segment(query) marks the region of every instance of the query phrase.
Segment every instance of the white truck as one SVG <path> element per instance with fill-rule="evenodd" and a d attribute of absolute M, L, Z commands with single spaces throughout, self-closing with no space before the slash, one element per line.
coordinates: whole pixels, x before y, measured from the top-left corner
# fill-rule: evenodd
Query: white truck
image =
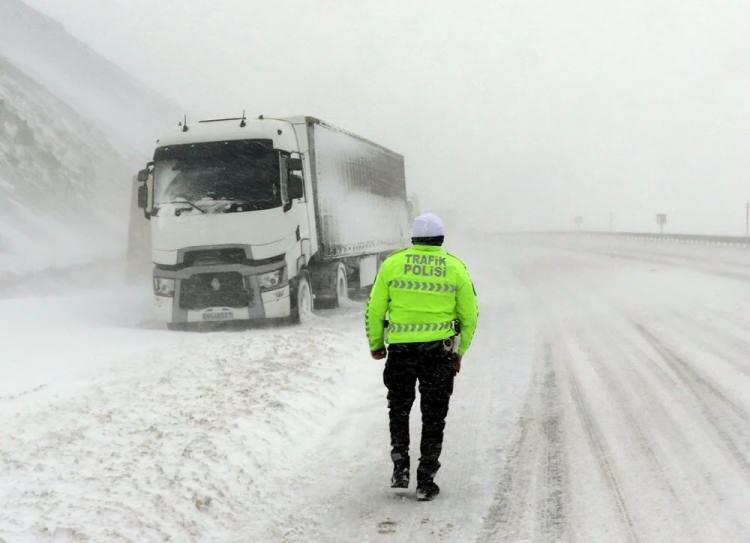
<path fill-rule="evenodd" d="M 297 322 L 308 317 L 316 306 L 335 306 L 348 297 L 349 290 L 371 286 L 383 256 L 409 242 L 409 213 L 402 155 L 310 116 L 247 119 L 239 118 L 208 120 L 181 127 L 158 141 L 153 160 L 138 174 L 137 203 L 150 223 L 153 283 L 156 318 L 174 330 L 195 322 L 286 318 Z"/>

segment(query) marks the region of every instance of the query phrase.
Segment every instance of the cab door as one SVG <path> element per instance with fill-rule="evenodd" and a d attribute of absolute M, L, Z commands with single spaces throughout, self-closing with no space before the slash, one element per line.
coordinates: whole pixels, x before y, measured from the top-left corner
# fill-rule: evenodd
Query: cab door
<path fill-rule="evenodd" d="M 309 210 L 308 184 L 304 182 L 301 156 L 297 152 L 294 156 L 283 150 L 280 154 L 281 191 L 285 220 L 289 231 L 293 233 L 296 245 L 293 255 L 286 255 L 289 263 L 293 258 L 297 260 L 297 269 L 290 271 L 290 275 L 294 274 L 309 261 L 311 254 Z"/>

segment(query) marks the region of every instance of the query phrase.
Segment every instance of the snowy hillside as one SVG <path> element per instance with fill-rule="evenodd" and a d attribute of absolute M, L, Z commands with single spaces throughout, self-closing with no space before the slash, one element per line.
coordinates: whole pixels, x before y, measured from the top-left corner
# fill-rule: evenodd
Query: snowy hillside
<path fill-rule="evenodd" d="M 125 214 L 128 191 L 128 168 L 124 160 L 101 136 L 94 127 L 0 56 L 0 277 L 46 266 L 66 265 L 91 255 L 94 250 L 103 250 L 109 240 L 123 235 L 122 218 Z M 93 237 L 84 233 L 93 226 L 99 235 Z"/>
<path fill-rule="evenodd" d="M 62 25 L 17 0 L 0 0 L 0 55 L 4 56 L 25 73 L 95 124 L 120 153 L 139 164 L 143 153 L 148 153 L 152 144 L 164 126 L 177 121 L 181 111 L 177 106 L 144 86 L 111 62 L 102 57 L 67 32 Z"/>
<path fill-rule="evenodd" d="M 62 268 L 88 261 L 106 259 L 123 254 L 132 174 L 148 159 L 152 144 L 163 126 L 179 116 L 175 106 L 151 92 L 67 33 L 60 25 L 16 0 L 0 0 L 0 281 L 33 271 Z"/>

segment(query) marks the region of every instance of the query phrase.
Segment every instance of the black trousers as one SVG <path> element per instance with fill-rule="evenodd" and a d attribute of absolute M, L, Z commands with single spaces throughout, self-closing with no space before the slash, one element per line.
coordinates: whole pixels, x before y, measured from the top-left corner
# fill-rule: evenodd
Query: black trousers
<path fill-rule="evenodd" d="M 421 455 L 417 472 L 417 483 L 431 481 L 440 467 L 439 458 L 442 449 L 445 421 L 448 412 L 450 396 L 453 390 L 454 372 L 450 362 L 450 354 L 445 351 L 441 342 L 432 343 L 391 345 L 388 350 L 388 355 L 384 371 L 384 383 L 388 390 L 389 423 L 391 438 L 391 457 L 396 468 L 409 468 L 409 417 L 412 405 L 415 399 L 415 386 L 418 380 L 422 417 L 422 431 L 420 447 Z"/>

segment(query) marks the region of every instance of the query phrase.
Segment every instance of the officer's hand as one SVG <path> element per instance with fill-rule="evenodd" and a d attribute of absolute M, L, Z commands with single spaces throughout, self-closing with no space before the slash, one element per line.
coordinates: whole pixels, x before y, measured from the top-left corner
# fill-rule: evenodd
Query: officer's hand
<path fill-rule="evenodd" d="M 458 374 L 460 372 L 461 368 L 462 356 L 458 354 L 454 354 L 451 360 L 451 364 L 454 371 L 454 376 Z"/>
<path fill-rule="evenodd" d="M 371 355 L 373 359 L 377 360 L 381 360 L 385 358 L 387 353 L 385 348 L 384 347 L 375 351 L 371 351 Z"/>

